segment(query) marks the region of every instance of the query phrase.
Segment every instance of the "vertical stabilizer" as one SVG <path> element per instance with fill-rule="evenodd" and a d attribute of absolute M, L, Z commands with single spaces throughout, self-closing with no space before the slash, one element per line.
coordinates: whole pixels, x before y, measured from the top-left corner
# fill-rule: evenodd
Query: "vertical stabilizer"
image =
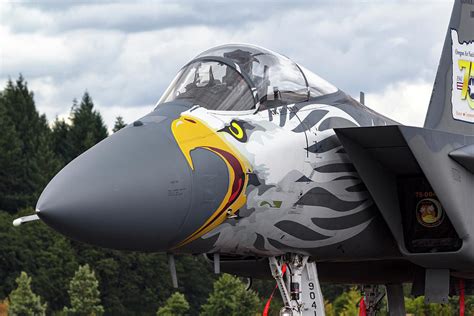
<path fill-rule="evenodd" d="M 455 0 L 454 6 L 442 53 L 424 126 L 427 128 L 436 129 L 466 135 L 474 135 L 474 0 Z"/>

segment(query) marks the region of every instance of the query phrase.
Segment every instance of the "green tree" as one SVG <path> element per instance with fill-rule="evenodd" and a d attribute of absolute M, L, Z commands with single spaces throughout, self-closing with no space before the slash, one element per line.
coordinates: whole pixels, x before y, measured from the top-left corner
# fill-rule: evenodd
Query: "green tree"
<path fill-rule="evenodd" d="M 34 294 L 31 288 L 31 279 L 25 272 L 21 272 L 20 276 L 16 280 L 18 287 L 10 293 L 9 298 L 9 315 L 16 316 L 16 315 L 27 316 L 33 316 L 45 315 L 47 305 L 41 303 L 41 299 L 38 295 Z"/>
<path fill-rule="evenodd" d="M 361 293 L 355 288 L 351 288 L 350 290 L 343 293 L 334 300 L 333 306 L 335 315 L 344 316 L 350 316 L 358 314 L 358 309 L 357 305 L 362 297 Z"/>
<path fill-rule="evenodd" d="M 21 151 L 17 158 L 18 162 L 21 166 L 21 171 L 15 174 L 16 182 L 15 193 L 15 198 L 9 200 L 9 205 L 3 206 L 5 211 L 14 212 L 23 207 L 33 205 L 46 184 L 56 172 L 59 166 L 52 149 L 51 133 L 45 116 L 38 113 L 35 106 L 33 93 L 29 90 L 26 82 L 21 75 L 14 84 L 10 79 L 1 95 L 0 102 L 5 111 L 5 115 L 8 117 L 15 129 Z"/>
<path fill-rule="evenodd" d="M 68 162 L 76 157 L 108 136 L 107 128 L 104 123 L 102 117 L 99 112 L 95 111 L 93 101 L 88 92 L 85 92 L 79 105 L 73 104 L 70 120 L 71 120 L 71 124 L 69 132 L 69 142 L 71 146 L 71 152 L 65 161 Z"/>
<path fill-rule="evenodd" d="M 182 286 L 181 290 L 189 301 L 191 308 L 191 314 L 198 314 L 202 305 L 205 304 L 207 298 L 210 292 L 212 291 L 214 282 L 217 278 L 208 262 L 201 256 L 179 256 L 176 263 L 179 280 L 179 284 Z M 169 272 L 167 272 L 167 277 L 169 277 Z"/>
<path fill-rule="evenodd" d="M 420 297 L 413 298 L 409 298 L 405 297 L 405 308 L 407 313 L 412 314 L 419 316 L 423 316 L 426 315 L 424 300 L 424 296 L 418 296 Z"/>
<path fill-rule="evenodd" d="M 71 242 L 79 264 L 89 264 L 94 270 L 99 281 L 102 303 L 108 314 L 115 315 L 144 315 L 156 312 L 165 302 L 174 291 L 172 287 L 166 254 L 117 251 L 100 248 L 77 242 Z M 212 289 L 214 276 L 207 261 L 201 256 L 178 256 L 176 262 L 177 272 L 180 286 L 179 291 L 184 294 L 190 305 L 189 315 L 198 315 L 201 305 L 205 303 L 207 297 Z"/>
<path fill-rule="evenodd" d="M 152 313 L 156 313 L 159 306 L 164 303 L 171 293 L 171 282 L 167 263 L 167 259 L 165 255 L 153 253 L 149 254 L 143 253 L 118 251 L 100 248 L 73 241 L 73 246 L 80 264 L 84 264 L 88 263 L 94 270 L 99 281 L 102 303 L 107 312 L 113 315 L 140 315 Z M 180 276 L 180 283 L 185 284 Z"/>
<path fill-rule="evenodd" d="M 32 278 L 32 286 L 36 293 L 40 294 L 43 299 L 48 302 L 48 306 L 53 310 L 62 309 L 67 303 L 67 286 L 70 280 L 78 266 L 75 255 L 68 239 L 57 233 L 41 221 L 18 227 L 12 225 L 13 219 L 19 216 L 32 214 L 35 210 L 31 208 L 22 211 L 14 216 L 0 210 L 0 264 L 0 298 L 5 297 L 16 287 L 15 278 L 22 271 L 26 271 Z"/>
<path fill-rule="evenodd" d="M 73 150 L 70 142 L 69 135 L 70 126 L 64 121 L 66 120 L 56 118 L 53 124 L 52 129 L 52 137 L 53 149 L 56 155 L 60 161 L 62 166 L 63 166 L 72 159 L 72 154 Z"/>
<path fill-rule="evenodd" d="M 113 131 L 114 133 L 125 127 L 126 127 L 126 123 L 124 121 L 122 116 L 117 116 L 114 124 Z"/>
<path fill-rule="evenodd" d="M 275 290 L 273 297 L 270 304 L 269 315 L 279 315 L 280 310 L 284 305 L 279 291 L 276 287 L 276 283 L 274 279 L 262 279 L 261 280 L 257 279 L 252 280 L 252 289 L 254 289 L 259 297 L 261 298 L 259 307 L 259 311 L 263 311 L 265 307 L 272 292 Z"/>
<path fill-rule="evenodd" d="M 184 295 L 176 291 L 166 302 L 164 306 L 159 308 L 157 312 L 157 316 L 181 316 L 186 315 L 190 308 L 189 304 L 186 299 Z"/>
<path fill-rule="evenodd" d="M 99 283 L 95 276 L 95 273 L 90 268 L 88 264 L 79 267 L 69 285 L 68 293 L 70 298 L 71 308 L 65 307 L 65 312 L 72 313 L 79 315 L 95 315 L 104 313 L 104 309 L 100 302 Z"/>
<path fill-rule="evenodd" d="M 459 307 L 460 309 L 459 300 L 459 296 L 453 296 L 449 298 L 449 304 L 452 316 L 453 315 L 458 315 L 460 314 Z M 471 296 L 467 295 L 465 297 L 465 315 L 474 315 L 474 296 L 470 295 Z"/>
<path fill-rule="evenodd" d="M 448 316 L 454 314 L 452 310 L 450 305 L 434 304 L 436 303 L 426 304 L 424 302 L 424 296 L 420 296 L 415 298 L 409 298 L 405 297 L 405 304 L 406 312 L 412 314 L 416 316 L 427 316 L 431 315 Z"/>
<path fill-rule="evenodd" d="M 333 304 L 326 300 L 324 302 L 325 315 L 328 316 L 336 316 L 336 313 L 335 315 Z"/>
<path fill-rule="evenodd" d="M 22 167 L 20 157 L 22 157 L 21 144 L 15 129 L 14 125 L 7 114 L 4 102 L 2 102 L 2 97 L 0 94 L 0 209 L 11 210 L 15 210 L 20 201 L 26 199 L 21 193 L 21 183 L 18 177 L 22 172 Z"/>
<path fill-rule="evenodd" d="M 228 274 L 223 274 L 214 284 L 214 289 L 208 298 L 207 303 L 202 306 L 202 311 L 201 315 L 205 316 L 222 315 L 234 316 L 241 315 L 253 315 L 257 313 L 259 305 L 259 299 L 256 293 L 251 290 L 246 290 L 244 283 L 237 278 Z"/>
<path fill-rule="evenodd" d="M 321 287 L 324 299 L 330 301 L 328 302 L 332 302 L 340 295 L 345 292 L 350 291 L 351 287 L 352 286 L 340 284 L 322 284 Z"/>

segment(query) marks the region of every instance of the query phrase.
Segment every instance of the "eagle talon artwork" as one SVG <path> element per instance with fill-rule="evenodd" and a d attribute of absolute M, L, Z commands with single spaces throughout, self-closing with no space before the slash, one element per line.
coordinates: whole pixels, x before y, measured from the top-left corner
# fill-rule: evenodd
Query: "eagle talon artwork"
<path fill-rule="evenodd" d="M 446 38 L 424 127 L 404 126 L 368 108 L 314 73 L 286 57 L 261 47 L 244 44 L 221 45 L 201 53 L 182 68 L 151 112 L 98 144 L 71 162 L 52 179 L 39 198 L 35 215 L 15 220 L 16 225 L 39 218 L 52 228 L 73 239 L 107 248 L 176 254 L 203 254 L 221 271 L 247 277 L 276 279 L 283 299 L 282 315 L 324 315 L 324 302 L 319 283 L 324 282 L 360 284 L 366 287 L 386 285 L 390 315 L 405 315 L 402 283 L 413 283 L 414 296 L 424 295 L 426 302 L 446 303 L 449 295 L 459 294 L 460 283 L 468 294 L 474 289 L 474 27 L 474 3 L 469 0 L 456 0 Z M 368 290 L 364 294 L 373 316 L 378 304 Z"/>

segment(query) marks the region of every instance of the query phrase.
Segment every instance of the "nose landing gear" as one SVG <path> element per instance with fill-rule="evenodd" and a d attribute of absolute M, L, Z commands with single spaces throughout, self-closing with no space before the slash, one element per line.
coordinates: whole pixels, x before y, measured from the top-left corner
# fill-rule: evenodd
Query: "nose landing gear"
<path fill-rule="evenodd" d="M 271 272 L 277 283 L 283 299 L 284 307 L 280 310 L 280 315 L 291 316 L 325 316 L 324 306 L 324 302 L 320 286 L 315 262 L 309 262 L 309 256 L 305 256 L 296 254 L 289 254 L 278 259 L 274 257 L 269 258 Z M 281 268 L 286 265 L 287 271 L 284 276 Z"/>

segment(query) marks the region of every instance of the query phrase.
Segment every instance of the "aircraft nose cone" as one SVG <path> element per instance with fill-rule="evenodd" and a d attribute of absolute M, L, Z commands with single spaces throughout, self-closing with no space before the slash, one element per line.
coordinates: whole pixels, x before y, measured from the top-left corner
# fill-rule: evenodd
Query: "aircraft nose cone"
<path fill-rule="evenodd" d="M 181 230 L 190 208 L 192 179 L 191 170 L 175 141 L 169 127 L 173 118 L 154 113 L 110 136 L 74 160 L 56 175 L 47 186 L 41 195 L 37 204 L 38 216 L 52 228 L 76 240 L 109 248 L 151 251 L 163 251 L 173 246 L 182 236 Z"/>

